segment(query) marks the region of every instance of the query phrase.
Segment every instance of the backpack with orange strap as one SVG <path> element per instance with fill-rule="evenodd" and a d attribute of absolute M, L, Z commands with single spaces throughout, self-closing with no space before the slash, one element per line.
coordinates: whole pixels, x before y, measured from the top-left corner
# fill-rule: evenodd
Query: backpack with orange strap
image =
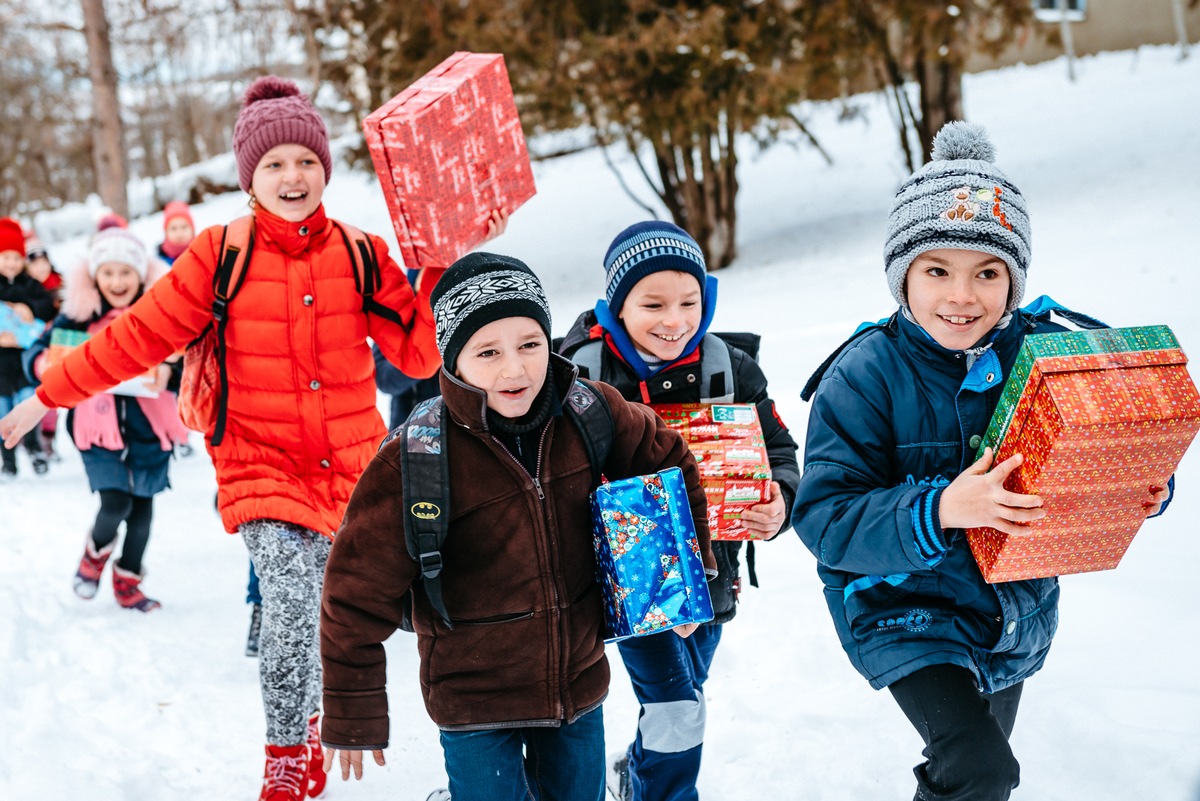
<path fill-rule="evenodd" d="M 213 278 L 212 320 L 185 351 L 183 372 L 178 399 L 178 408 L 181 420 L 189 428 L 205 434 L 212 429 L 211 445 L 216 448 L 222 441 L 226 426 L 228 386 L 225 335 L 230 305 L 243 284 L 254 246 L 254 217 L 246 216 L 233 221 L 224 228 L 220 256 Z M 375 314 L 398 324 L 405 325 L 398 313 L 373 300 L 381 281 L 379 266 L 370 240 L 359 230 L 347 224 L 331 220 L 341 236 L 353 265 L 356 285 L 363 298 L 363 311 Z"/>

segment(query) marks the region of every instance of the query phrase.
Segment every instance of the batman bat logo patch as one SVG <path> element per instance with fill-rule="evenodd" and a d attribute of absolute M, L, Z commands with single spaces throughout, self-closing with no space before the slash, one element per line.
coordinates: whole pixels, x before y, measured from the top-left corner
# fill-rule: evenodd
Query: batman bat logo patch
<path fill-rule="evenodd" d="M 438 518 L 441 514 L 441 509 L 434 503 L 422 501 L 413 504 L 410 510 L 414 517 L 425 520 L 432 520 Z"/>

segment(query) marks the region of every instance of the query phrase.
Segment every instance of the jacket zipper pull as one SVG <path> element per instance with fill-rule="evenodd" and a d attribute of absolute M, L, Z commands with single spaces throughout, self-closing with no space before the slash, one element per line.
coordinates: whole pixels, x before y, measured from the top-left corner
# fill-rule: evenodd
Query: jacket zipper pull
<path fill-rule="evenodd" d="M 533 480 L 534 485 L 540 500 L 545 500 L 545 496 L 543 490 L 540 480 L 535 476 Z"/>

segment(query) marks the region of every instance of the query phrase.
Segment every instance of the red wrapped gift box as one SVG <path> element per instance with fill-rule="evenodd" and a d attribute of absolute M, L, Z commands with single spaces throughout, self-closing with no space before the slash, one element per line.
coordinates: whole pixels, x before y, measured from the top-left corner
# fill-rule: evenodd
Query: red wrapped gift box
<path fill-rule="evenodd" d="M 536 193 L 527 150 L 502 54 L 455 53 L 371 114 L 362 122 L 366 141 L 383 188 L 403 259 L 408 268 L 445 267 L 486 239 L 488 218 L 495 208 L 510 213 Z"/>
<path fill-rule="evenodd" d="M 747 540 L 756 538 L 741 525 L 741 513 L 746 509 L 761 504 L 770 493 L 771 473 L 762 430 L 755 407 L 749 404 L 663 404 L 651 406 L 667 424 L 682 434 L 698 464 L 708 504 L 708 521 L 711 537 L 715 540 Z"/>
<path fill-rule="evenodd" d="M 1165 486 L 1200 427 L 1200 396 L 1186 369 L 1187 360 L 1168 327 L 1150 327 L 1071 332 L 1027 337 L 980 448 L 994 447 L 996 464 L 1019 452 L 1025 459 L 1004 485 L 1011 491 L 1041 496 L 1047 516 L 1028 526 L 1028 533 L 1010 536 L 990 528 L 968 529 L 967 538 L 986 581 L 997 582 L 1115 568 L 1143 522 L 1151 486 Z"/>

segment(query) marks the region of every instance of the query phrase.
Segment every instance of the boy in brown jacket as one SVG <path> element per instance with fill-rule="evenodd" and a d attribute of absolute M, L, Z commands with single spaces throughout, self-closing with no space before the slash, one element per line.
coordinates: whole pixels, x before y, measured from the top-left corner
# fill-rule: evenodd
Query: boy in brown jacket
<path fill-rule="evenodd" d="M 450 521 L 442 555 L 441 590 L 452 628 L 433 612 L 427 593 L 418 585 L 411 597 L 421 663 L 421 688 L 428 713 L 439 726 L 453 801 L 522 800 L 535 787 L 537 797 L 570 801 L 599 801 L 604 795 L 604 742 L 601 708 L 609 683 L 601 593 L 596 583 L 588 496 L 595 483 L 584 434 L 564 413 L 563 400 L 577 379 L 573 365 L 550 352 L 550 313 L 540 282 L 522 261 L 487 253 L 472 253 L 455 263 L 433 289 L 432 300 L 443 367 L 440 379 L 448 422 L 444 443 L 449 467 Z M 329 768 L 338 749 L 343 777 L 361 776 L 362 751 L 370 750 L 380 766 L 389 735 L 384 642 L 400 624 L 403 598 L 422 573 L 406 547 L 399 438 L 384 443 L 356 486 L 327 564 L 321 622 L 325 723 L 322 733 Z M 681 438 L 643 405 L 629 403 L 606 384 L 589 385 L 611 412 L 614 435 L 601 473 L 614 480 L 678 466 L 683 471 L 708 575 L 715 575 L 697 466 Z M 687 637 L 694 625 L 676 630 Z"/>

